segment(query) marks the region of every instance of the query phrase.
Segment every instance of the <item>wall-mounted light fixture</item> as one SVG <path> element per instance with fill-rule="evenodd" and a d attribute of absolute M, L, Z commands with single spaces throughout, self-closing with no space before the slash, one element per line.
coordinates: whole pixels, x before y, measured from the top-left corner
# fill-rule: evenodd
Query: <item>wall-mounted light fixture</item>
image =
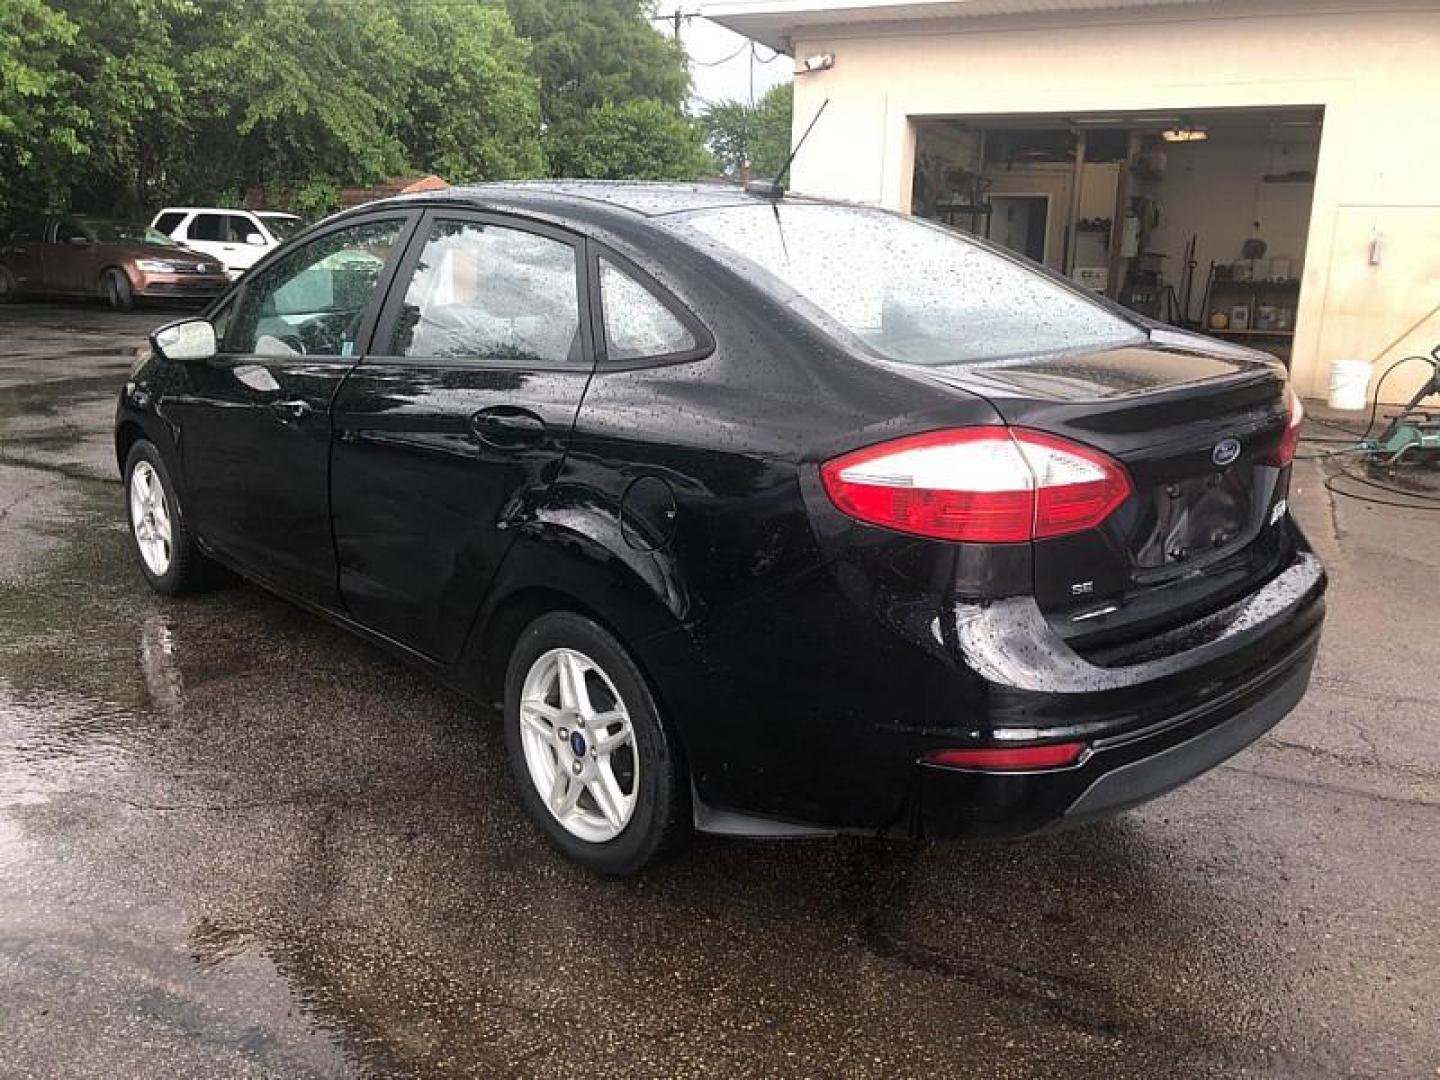
<path fill-rule="evenodd" d="M 1196 142 L 1206 141 L 1209 137 L 1208 131 L 1202 128 L 1184 126 L 1165 130 L 1161 132 L 1161 137 L 1164 141 L 1173 143 Z"/>
<path fill-rule="evenodd" d="M 799 61 L 794 71 L 795 76 L 832 69 L 835 62 L 834 54 L 826 52 L 808 56 Z"/>

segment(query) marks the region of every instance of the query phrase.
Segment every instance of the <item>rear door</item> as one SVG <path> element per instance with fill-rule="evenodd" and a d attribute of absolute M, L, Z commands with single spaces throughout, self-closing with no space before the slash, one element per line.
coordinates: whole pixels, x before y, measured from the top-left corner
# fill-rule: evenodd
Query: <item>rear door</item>
<path fill-rule="evenodd" d="M 586 296 L 584 242 L 572 234 L 507 216 L 437 210 L 428 212 L 393 289 L 370 354 L 345 381 L 334 402 L 333 523 L 343 601 L 355 619 L 434 658 L 448 660 L 458 656 L 481 599 L 520 524 L 530 518 L 558 471 L 594 363 Z"/>
<path fill-rule="evenodd" d="M 215 318 L 221 333 L 221 353 L 209 360 L 186 363 L 186 393 L 168 398 L 165 409 L 179 420 L 182 464 L 191 521 L 205 541 L 264 580 L 302 598 L 331 606 L 337 605 L 334 551 L 330 532 L 328 498 L 331 429 L 328 411 L 336 389 L 360 359 L 360 345 L 368 339 L 385 285 L 394 270 L 416 213 L 390 212 L 337 224 L 258 272 Z"/>

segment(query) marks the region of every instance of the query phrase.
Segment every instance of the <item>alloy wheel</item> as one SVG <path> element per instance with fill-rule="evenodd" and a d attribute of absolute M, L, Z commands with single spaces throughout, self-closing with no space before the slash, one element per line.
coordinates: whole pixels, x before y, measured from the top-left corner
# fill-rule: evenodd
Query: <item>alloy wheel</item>
<path fill-rule="evenodd" d="M 628 710 L 607 673 L 591 658 L 573 649 L 557 648 L 538 656 L 527 673 L 520 696 L 519 721 L 523 752 L 531 780 L 550 813 L 570 834 L 591 843 L 603 843 L 619 837 L 634 815 L 641 776 L 634 730 Z"/>
<path fill-rule="evenodd" d="M 150 462 L 142 460 L 137 462 L 131 474 L 129 494 L 129 506 L 132 529 L 142 558 L 146 566 L 155 577 L 163 577 L 170 567 L 173 550 L 173 533 L 169 507 L 162 481 Z"/>

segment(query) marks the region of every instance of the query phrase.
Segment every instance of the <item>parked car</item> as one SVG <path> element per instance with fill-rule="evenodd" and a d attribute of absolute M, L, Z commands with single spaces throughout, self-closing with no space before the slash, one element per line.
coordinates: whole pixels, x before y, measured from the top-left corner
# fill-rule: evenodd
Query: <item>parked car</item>
<path fill-rule="evenodd" d="M 25 294 L 41 294 L 100 297 L 117 309 L 129 309 L 136 298 L 211 300 L 230 283 L 218 263 L 179 245 L 163 234 L 138 223 L 65 215 L 46 215 L 24 220 L 12 228 L 0 246 L 0 303 Z"/>
<path fill-rule="evenodd" d="M 1288 510 L 1287 493 L 1302 413 L 1281 365 L 1264 355 L 1146 322 L 999 248 L 884 210 L 705 187 L 560 183 L 468 188 L 372 204 L 334 217 L 255 268 L 203 316 L 164 327 L 120 395 L 115 442 L 142 574 L 162 594 L 201 587 L 212 559 L 369 638 L 500 711 L 520 798 L 551 843 L 602 874 L 632 874 L 692 831 L 771 837 L 855 832 L 1010 838 L 1095 819 L 1166 791 L 1232 755 L 1280 720 L 1305 693 L 1321 632 L 1326 576 Z"/>
<path fill-rule="evenodd" d="M 304 224 L 296 215 L 272 211 L 254 211 L 219 208 L 196 208 L 170 207 L 156 214 L 151 226 L 179 242 L 220 261 L 232 279 L 237 278 L 267 253 L 280 245 Z"/>

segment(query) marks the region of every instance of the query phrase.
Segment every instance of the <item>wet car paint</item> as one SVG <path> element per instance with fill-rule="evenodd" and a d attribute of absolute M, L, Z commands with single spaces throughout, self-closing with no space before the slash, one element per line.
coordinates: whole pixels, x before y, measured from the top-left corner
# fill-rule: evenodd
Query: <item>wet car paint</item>
<path fill-rule="evenodd" d="M 0 310 L 0 1002 L 0 1074 L 23 1076 L 656 1076 L 1039 1077 L 1430 1076 L 1440 1064 L 1440 943 L 1433 896 L 1440 873 L 1440 748 L 1431 736 L 1440 705 L 1440 646 L 1420 635 L 1396 650 L 1389 628 L 1424 623 L 1438 560 L 1429 517 L 1327 502 L 1315 463 L 1301 464 L 1292 497 L 1335 581 L 1316 694 L 1244 757 L 1119 820 L 1014 846 L 712 842 L 639 883 L 603 884 L 557 860 L 528 826 L 510 793 L 495 719 L 324 622 L 243 583 L 178 605 L 147 593 L 128 555 L 109 427 L 113 395 L 153 317 L 27 306 Z"/>
<path fill-rule="evenodd" d="M 1117 612 L 1086 626 L 1098 634 L 1136 633 L 1134 611 L 1174 628 L 1214 599 L 1218 581 L 1251 591 L 1301 557 L 1305 542 L 1289 518 L 1262 525 L 1283 494 L 1283 471 L 1254 465 L 1284 429 L 1283 369 L 1255 353 L 1165 345 L 1054 357 L 1048 384 L 1032 365 L 995 364 L 939 371 L 867 362 L 823 326 L 796 316 L 772 286 L 713 257 L 664 216 L 649 221 L 622 208 L 637 197 L 627 186 L 488 187 L 383 202 L 320 224 L 307 237 L 366 221 L 405 222 L 405 236 L 424 237 L 437 217 L 520 224 L 575 246 L 581 268 L 614 254 L 661 285 L 708 339 L 677 362 L 609 364 L 601 342 L 580 330 L 582 364 L 555 371 L 385 357 L 400 295 L 364 315 L 353 356 L 281 359 L 224 355 L 198 363 L 152 358 L 126 387 L 117 414 L 117 464 L 142 431 L 167 455 L 200 544 L 222 562 L 383 642 L 479 700 L 495 700 L 513 632 L 558 597 L 610 625 L 635 656 L 684 746 L 703 827 L 708 809 L 807 827 L 961 835 L 995 832 L 1001 822 L 968 796 L 994 788 L 954 775 L 958 813 L 932 813 L 942 788 L 915 763 L 933 749 L 1025 738 L 1044 741 L 1111 713 L 1114 737 L 1137 726 L 1101 676 L 1048 690 L 988 679 L 949 628 L 969 606 L 1031 594 L 1050 577 L 1095 573 L 1094 601 L 1117 599 Z M 1232 427 L 1243 416 L 1247 455 L 1235 472 L 1256 475 L 1256 527 L 1227 541 L 1233 579 L 1188 564 L 1161 568 L 1173 581 L 1136 586 L 1126 534 L 1156 531 L 1129 503 L 1101 529 L 1030 545 L 952 544 L 854 525 L 819 490 L 817 462 L 900 434 L 1018 420 L 1090 442 L 1120 459 L 1148 490 L 1194 472 L 1195 447 Z M 1290 611 L 1277 611 L 1261 640 L 1226 639 L 1214 671 L 1181 651 L 1147 669 L 1157 682 L 1145 692 L 1188 724 L 1131 749 L 1154 753 L 1227 721 L 1228 679 L 1259 683 L 1272 662 L 1307 671 L 1314 651 L 1290 651 L 1287 626 L 1318 627 L 1325 579 L 1319 574 Z M 675 507 L 671 540 L 637 553 L 623 526 L 625 493 L 640 478 L 664 484 Z M 1077 790 L 1068 778 L 1034 774 L 1005 801 L 1018 833 L 1064 815 Z M 494 452 L 472 430 L 481 409 L 526 408 L 545 434 L 540 444 Z M 655 205 L 677 212 L 713 200 L 757 204 L 729 190 L 696 195 L 658 184 L 647 190 Z M 1026 371 L 1050 391 L 1034 400 L 986 396 L 1005 372 Z M 265 411 L 299 393 L 313 418 L 278 430 Z M 420 248 L 395 246 L 376 296 L 415 266 Z M 281 386 L 265 392 L 237 384 L 238 370 L 263 365 Z M 999 635 L 1017 641 L 1031 625 L 1032 600 Z M 1048 633 L 1055 667 L 1065 667 L 1073 641 Z M 1116 755 L 1094 755 L 1083 773 L 1092 780 Z M 582 268 L 579 288 L 595 300 L 594 275 Z M 1170 395 L 1128 401 L 1138 386 Z M 202 419 L 186 440 L 186 416 Z"/>

